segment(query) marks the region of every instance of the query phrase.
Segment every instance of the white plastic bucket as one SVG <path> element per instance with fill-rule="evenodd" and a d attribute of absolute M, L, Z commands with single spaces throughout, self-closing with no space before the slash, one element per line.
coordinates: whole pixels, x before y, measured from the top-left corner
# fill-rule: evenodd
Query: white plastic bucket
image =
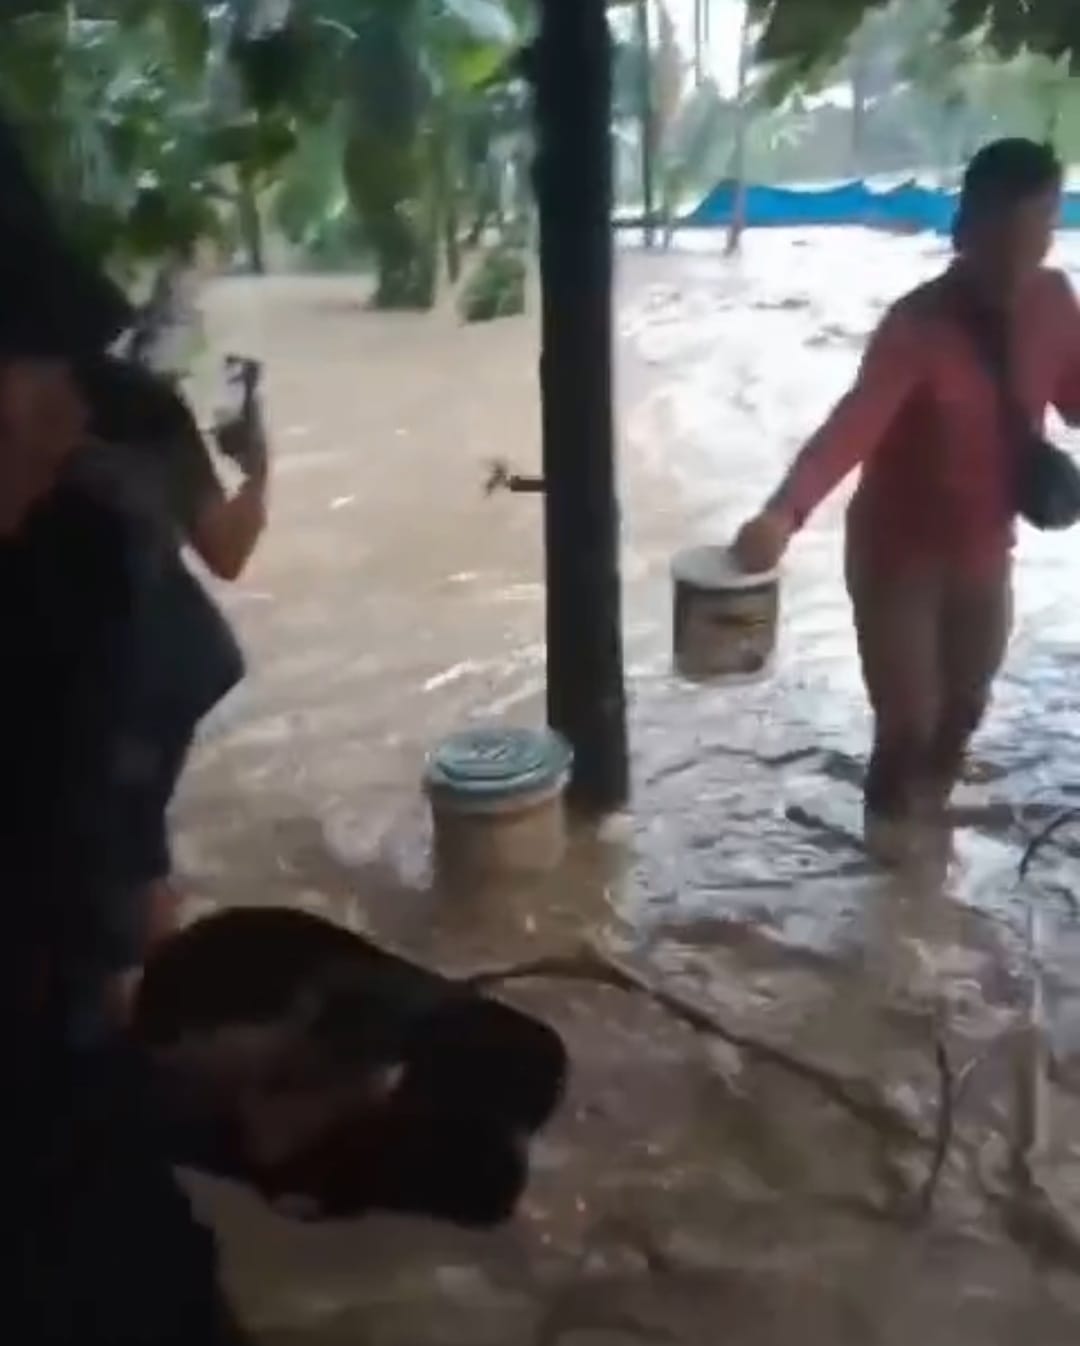
<path fill-rule="evenodd" d="M 690 548 L 676 555 L 672 564 L 674 619 L 673 623 L 675 664 L 679 674 L 694 681 L 750 679 L 767 673 L 775 651 L 779 614 L 779 576 L 777 570 L 748 575 L 739 568 L 727 547 L 715 545 Z"/>

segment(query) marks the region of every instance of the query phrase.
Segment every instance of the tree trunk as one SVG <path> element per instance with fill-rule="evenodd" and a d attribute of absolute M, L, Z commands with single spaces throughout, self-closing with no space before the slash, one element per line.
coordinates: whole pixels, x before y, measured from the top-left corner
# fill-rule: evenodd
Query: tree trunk
<path fill-rule="evenodd" d="M 748 95 L 749 80 L 753 59 L 753 50 L 750 9 L 746 6 L 741 32 L 735 112 L 735 123 L 730 176 L 735 186 L 725 252 L 728 257 L 738 254 L 746 224 L 747 182 L 747 144 L 751 112 Z"/>
<path fill-rule="evenodd" d="M 641 57 L 640 122 L 641 144 L 641 164 L 645 246 L 650 249 L 654 244 L 655 177 L 655 161 L 657 145 L 657 122 L 653 86 L 653 71 L 649 16 L 649 0 L 636 0 L 636 14 L 638 45 Z"/>
<path fill-rule="evenodd" d="M 514 245 L 522 250 L 536 252 L 535 225 L 536 205 L 530 186 L 530 165 L 528 153 L 521 149 L 513 155 L 508 168 L 510 176 L 510 193 L 509 197 L 511 217 L 509 236 Z"/>
<path fill-rule="evenodd" d="M 344 168 L 345 186 L 376 260 L 377 282 L 374 304 L 379 309 L 426 310 L 435 305 L 441 245 L 437 203 L 431 190 L 430 163 L 424 137 L 425 88 L 417 60 L 422 41 L 420 0 L 396 0 L 393 5 L 374 5 L 364 24 L 365 40 L 350 45 L 348 123 Z"/>
<path fill-rule="evenodd" d="M 866 134 L 871 81 L 872 45 L 865 29 L 860 29 L 852 40 L 849 53 L 849 79 L 851 102 L 850 141 L 849 145 L 848 170 L 852 177 L 860 178 L 863 174 L 866 161 Z"/>
<path fill-rule="evenodd" d="M 444 239 L 448 279 L 451 285 L 456 285 L 461 276 L 462 264 L 457 201 L 452 192 L 447 199 L 443 213 Z"/>
<path fill-rule="evenodd" d="M 694 0 L 694 81 L 697 88 L 704 82 L 704 54 L 709 35 L 709 12 L 708 8 L 709 0 Z"/>
<path fill-rule="evenodd" d="M 853 178 L 861 178 L 864 170 L 867 109 L 864 83 L 861 71 L 856 67 L 852 71 L 851 86 L 852 105 L 851 116 L 850 173 Z"/>
<path fill-rule="evenodd" d="M 475 215 L 473 223 L 466 236 L 464 246 L 467 251 L 473 251 L 478 247 L 487 227 L 489 217 L 482 206 L 479 212 Z"/>
<path fill-rule="evenodd" d="M 866 103 L 860 87 L 853 80 L 852 87 L 852 107 L 850 161 L 850 173 L 853 178 L 859 178 L 863 176 L 866 116 Z"/>
<path fill-rule="evenodd" d="M 542 299 L 541 369 L 547 597 L 548 716 L 552 726 L 566 735 L 575 752 L 571 797 L 584 808 L 600 813 L 620 807 L 629 792 L 619 566 L 619 517 L 615 485 L 612 368 L 612 252 L 611 47 L 604 0 L 542 0 L 534 66 L 539 143 L 535 174 L 539 210 Z"/>
<path fill-rule="evenodd" d="M 455 286 L 460 278 L 462 267 L 458 186 L 455 176 L 449 134 L 444 132 L 435 138 L 432 145 L 433 161 L 433 184 L 434 208 L 437 214 L 445 254 L 448 282 Z"/>
<path fill-rule="evenodd" d="M 250 178 L 241 173 L 238 177 L 237 202 L 238 220 L 249 271 L 256 275 L 264 275 L 266 271 L 263 225 L 256 192 Z"/>
<path fill-rule="evenodd" d="M 1045 114 L 1045 122 L 1044 141 L 1056 149 L 1060 138 L 1062 115 L 1062 106 L 1065 90 L 1060 81 L 1054 79 L 1050 83 L 1047 93 L 1047 104 Z"/>
<path fill-rule="evenodd" d="M 374 302 L 377 309 L 388 311 L 428 311 L 434 306 L 438 288 L 438 251 L 436 230 L 424 221 L 413 222 L 403 218 L 403 212 L 398 212 L 385 222 L 374 239 L 377 270 L 377 282 Z"/>
<path fill-rule="evenodd" d="M 378 135 L 366 136 L 354 131 L 347 140 L 344 169 L 345 185 L 375 257 L 377 281 L 373 302 L 377 309 L 426 311 L 433 307 L 437 293 L 439 253 L 438 217 L 432 199 L 415 167 L 411 145 L 403 147 Z"/>

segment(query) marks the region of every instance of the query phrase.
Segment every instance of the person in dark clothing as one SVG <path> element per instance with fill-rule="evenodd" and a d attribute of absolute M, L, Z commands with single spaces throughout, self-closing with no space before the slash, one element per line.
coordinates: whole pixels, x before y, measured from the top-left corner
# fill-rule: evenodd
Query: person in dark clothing
<path fill-rule="evenodd" d="M 151 1111 L 152 1074 L 140 1052 L 110 1037 L 105 995 L 112 971 L 125 962 L 132 923 L 129 838 L 123 794 L 116 787 L 112 750 L 133 690 L 135 586 L 124 529 L 106 505 L 61 483 L 64 468 L 83 440 L 89 414 L 72 366 L 78 352 L 106 347 L 131 314 L 121 294 L 65 246 L 33 193 L 6 129 L 0 123 L 0 173 L 9 189 L 0 201 L 0 606 L 5 626 L 0 670 L 0 890 L 4 903 L 4 1056 L 9 1167 L 4 1207 L 17 1233 L 7 1259 L 6 1308 L 20 1343 L 39 1346 L 236 1346 L 242 1339 L 221 1296 L 212 1238 L 194 1219 Z"/>
<path fill-rule="evenodd" d="M 229 427 L 245 441 L 221 446 L 243 466 L 243 482 L 233 493 L 224 491 L 189 406 L 165 378 L 108 352 L 136 324 L 136 311 L 119 289 L 64 239 L 53 209 L 37 186 L 12 129 L 0 117 L 0 175 L 6 186 L 0 205 L 1 266 L 5 311 L 15 316 L 25 354 L 44 343 L 47 354 L 61 353 L 87 423 L 85 440 L 63 466 L 64 511 L 93 519 L 102 547 L 93 549 L 124 575 L 125 602 L 143 621 L 138 669 L 139 700 L 129 696 L 129 716 L 117 741 L 115 758 L 126 812 L 125 875 L 136 891 L 115 901 L 127 905 L 128 967 L 138 967 L 147 940 L 175 923 L 178 900 L 169 882 L 171 867 L 166 815 L 199 720 L 243 675 L 242 656 L 225 623 L 179 560 L 180 548 L 189 545 L 216 577 L 234 579 L 246 565 L 265 525 L 269 472 L 264 431 L 257 403 L 243 425 Z"/>
<path fill-rule="evenodd" d="M 0 797 L 0 852 L 9 929 L 21 927 L 49 956 L 58 996 L 74 1018 L 89 1027 L 98 1019 L 108 978 L 127 964 L 131 925 L 136 922 L 133 856 L 123 803 L 111 781 L 115 735 L 127 709 L 133 652 L 130 622 L 133 596 L 114 522 L 79 496 L 58 490 L 31 513 L 19 535 L 0 544 L 0 600 L 7 636 L 0 686 L 6 724 L 2 746 L 4 768 Z"/>
<path fill-rule="evenodd" d="M 34 1346 L 224 1346 L 240 1341 L 221 1297 L 211 1237 L 196 1221 L 172 1173 L 171 1159 L 147 1102 L 145 1061 L 109 1036 L 106 989 L 115 970 L 126 965 L 133 921 L 124 810 L 111 784 L 110 749 L 129 685 L 129 591 L 114 528 L 83 500 L 57 491 L 32 510 L 19 530 L 0 542 L 0 608 L 5 618 L 5 655 L 0 664 L 0 707 L 5 721 L 0 740 L 0 869 L 5 906 L 6 985 L 15 1009 L 4 1022 L 8 1121 L 17 1159 L 4 1199 L 17 1231 L 8 1308 L 22 1341 Z M 10 444 L 0 430 L 0 458 Z"/>
<path fill-rule="evenodd" d="M 151 960 L 138 997 L 131 1041 L 110 1038 L 99 1013 L 100 988 L 125 943 L 125 816 L 104 764 L 116 716 L 124 716 L 131 591 L 114 529 L 92 501 L 55 489 L 0 549 L 0 598 L 9 619 L 10 655 L 3 666 L 11 732 L 4 739 L 6 893 L 44 894 L 46 902 L 14 902 L 16 966 L 45 968 L 44 986 L 30 986 L 15 1028 L 9 1083 L 21 1165 L 7 1197 L 18 1227 L 16 1316 L 25 1342 L 86 1346 L 225 1346 L 241 1340 L 219 1288 L 212 1236 L 196 1221 L 170 1167 L 179 1161 L 247 1184 L 288 1214 L 326 1220 L 386 1209 L 486 1228 L 511 1216 L 527 1181 L 527 1142 L 559 1103 L 566 1069 L 565 1051 L 554 1032 L 524 1015 L 384 952 L 331 924 L 291 911 L 236 911 L 200 923 L 167 942 Z"/>
<path fill-rule="evenodd" d="M 220 1285 L 214 1236 L 195 1219 L 186 1195 L 173 1174 L 166 1133 L 157 1111 L 152 1075 L 139 1055 L 119 1042 L 76 1051 L 55 1044 L 43 1052 L 40 1040 L 34 1077 L 23 1076 L 8 1141 L 19 1160 L 5 1186 L 5 1210 L 18 1234 L 6 1256 L 9 1267 L 7 1309 L 22 1346 L 240 1346 L 247 1340 L 231 1312 Z"/>
<path fill-rule="evenodd" d="M 87 352 L 105 349 L 127 311 L 122 299 L 37 225 L 0 247 L 0 607 L 6 623 L 0 673 L 0 890 L 5 900 L 5 972 L 15 1011 L 3 1017 L 9 1132 L 17 1162 L 4 1196 L 17 1233 L 7 1307 L 21 1343 L 46 1346 L 236 1346 L 244 1340 L 221 1292 L 213 1238 L 197 1221 L 171 1167 L 180 1160 L 249 1184 L 283 1208 L 322 1219 L 385 1208 L 486 1226 L 510 1216 L 527 1180 L 526 1143 L 558 1104 L 566 1068 L 563 1044 L 543 1025 L 298 913 L 234 913 L 175 937 L 155 956 L 140 993 L 134 1033 L 119 1035 L 107 1011 L 112 974 L 127 963 L 140 916 L 135 878 L 146 855 L 114 749 L 144 711 L 144 555 L 121 510 L 63 475 L 95 412 L 77 371 Z M 230 1004 L 227 986 L 240 967 L 246 993 Z"/>
<path fill-rule="evenodd" d="M 179 902 L 172 886 L 167 814 L 200 720 L 240 681 L 244 670 L 243 656 L 225 620 L 181 557 L 181 548 L 190 544 L 215 572 L 232 578 L 250 554 L 265 519 L 263 492 L 253 486 L 257 475 L 265 476 L 265 452 L 254 455 L 263 463 L 231 498 L 225 495 L 189 406 L 167 380 L 147 369 L 107 354 L 81 358 L 76 371 L 88 406 L 93 444 L 76 457 L 69 475 L 71 483 L 119 512 L 126 528 L 133 569 L 137 575 L 142 657 L 139 666 L 139 695 L 133 719 L 125 727 L 117 764 L 129 797 L 131 830 L 141 847 L 140 887 L 144 909 L 143 937 L 131 952 L 131 969 L 139 967 L 146 947 L 174 926 Z"/>
<path fill-rule="evenodd" d="M 511 1216 L 528 1179 L 527 1142 L 551 1118 L 562 1096 L 567 1072 L 566 1049 L 552 1028 L 501 1002 L 392 954 L 323 919 L 292 909 L 235 909 L 202 920 L 167 941 L 149 960 L 134 1007 L 132 1032 L 152 1056 L 188 1163 L 249 1184 L 292 1214 L 326 1220 L 382 1209 L 483 1227 Z"/>
<path fill-rule="evenodd" d="M 91 986 L 112 962 L 116 941 L 128 919 L 125 903 L 126 828 L 109 781 L 111 746 L 130 686 L 133 596 L 122 537 L 111 514 L 94 502 L 59 485 L 65 467 L 85 434 L 86 408 L 70 366 L 67 308 L 53 306 L 31 286 L 35 271 L 63 272 L 52 251 L 36 254 L 30 244 L 16 255 L 6 248 L 0 258 L 0 609 L 4 614 L 5 652 L 0 664 L 0 711 L 6 719 L 0 739 L 0 865 L 13 953 L 24 937 L 49 952 L 54 976 L 69 994 L 94 998 Z M 111 309 L 100 322 L 103 337 L 115 318 Z"/>

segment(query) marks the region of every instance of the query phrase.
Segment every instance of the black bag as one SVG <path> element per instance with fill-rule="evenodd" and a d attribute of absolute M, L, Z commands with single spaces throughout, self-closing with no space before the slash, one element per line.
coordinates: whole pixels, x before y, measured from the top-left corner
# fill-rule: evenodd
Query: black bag
<path fill-rule="evenodd" d="M 981 363 L 993 382 L 997 394 L 1002 431 L 1010 454 L 1015 508 L 1019 515 L 1039 530 L 1064 530 L 1080 520 L 1080 472 L 1070 455 L 1033 429 L 1028 414 L 1016 392 L 1013 380 L 1006 325 L 985 307 L 965 295 L 963 307 L 964 323 Z"/>
<path fill-rule="evenodd" d="M 152 700 L 175 716 L 190 719 L 191 730 L 219 701 L 241 681 L 244 673 L 243 655 L 231 627 L 209 594 L 188 568 L 178 552 L 167 555 L 150 597 L 152 635 L 149 645 L 149 689 Z"/>

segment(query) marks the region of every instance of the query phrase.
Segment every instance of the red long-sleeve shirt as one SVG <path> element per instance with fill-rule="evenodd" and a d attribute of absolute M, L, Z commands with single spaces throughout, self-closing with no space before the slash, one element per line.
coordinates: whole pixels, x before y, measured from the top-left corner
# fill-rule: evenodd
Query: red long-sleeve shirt
<path fill-rule="evenodd" d="M 848 514 L 849 542 L 872 564 L 893 569 L 934 558 L 963 571 L 998 565 L 1012 545 L 1014 512 L 1010 488 L 1010 456 L 1016 449 L 1005 441 L 998 392 L 950 298 L 950 277 L 944 276 L 908 294 L 888 312 L 871 339 L 855 384 L 798 456 L 774 500 L 800 522 L 860 463 L 864 471 Z M 1017 305 L 1011 335 L 1015 391 L 1030 413 L 1033 427 L 1041 427 L 1051 405 L 1071 424 L 1080 423 L 1080 306 L 1067 278 L 1058 271 L 1042 270 Z"/>

